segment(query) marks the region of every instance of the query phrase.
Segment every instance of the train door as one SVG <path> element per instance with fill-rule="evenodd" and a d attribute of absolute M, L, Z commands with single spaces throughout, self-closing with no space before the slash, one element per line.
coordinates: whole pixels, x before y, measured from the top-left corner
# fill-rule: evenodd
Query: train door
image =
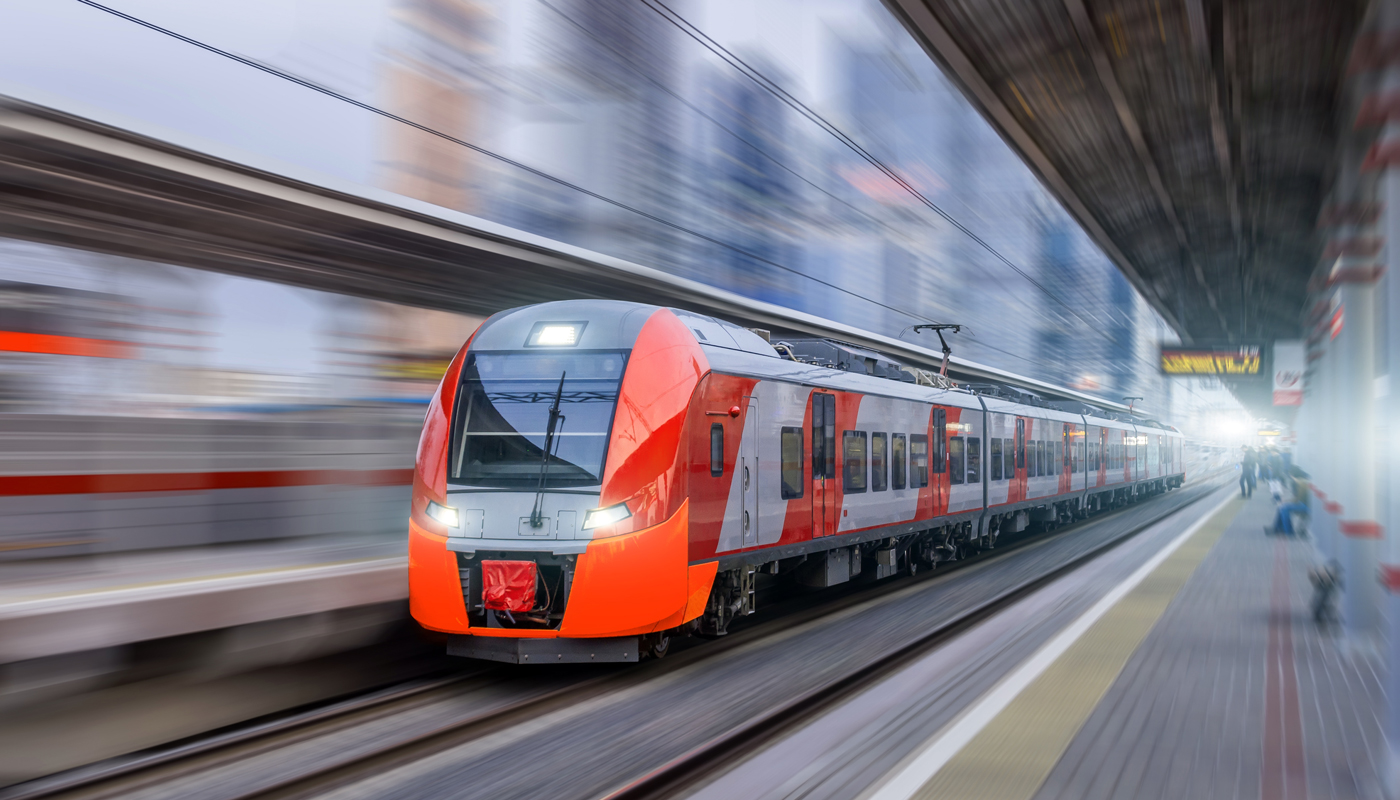
<path fill-rule="evenodd" d="M 744 548 L 758 545 L 758 532 L 759 518 L 757 489 L 760 475 L 758 460 L 758 407 L 756 398 L 750 398 L 744 420 L 744 428 L 740 446 L 738 472 L 737 478 L 741 480 L 742 500 L 742 514 L 741 519 Z"/>
<path fill-rule="evenodd" d="M 812 534 L 814 538 L 836 533 L 840 504 L 836 489 L 835 395 L 814 391 L 811 403 L 811 437 L 812 467 L 811 471 L 812 523 Z"/>
<path fill-rule="evenodd" d="M 1110 453 L 1108 441 L 1108 428 L 1099 428 L 1099 465 L 1096 486 L 1101 486 L 1106 485 L 1109 472 L 1109 457 Z"/>
<path fill-rule="evenodd" d="M 948 436 L 947 409 L 935 408 L 932 412 L 930 425 L 931 429 L 930 450 L 928 454 L 929 466 L 929 481 L 931 482 L 936 514 L 947 513 L 950 501 L 950 485 L 948 479 L 948 455 L 947 442 Z"/>
<path fill-rule="evenodd" d="M 1029 474 L 1026 469 L 1026 442 L 1025 419 L 1017 416 L 1015 428 L 1015 466 L 1017 471 L 1013 499 L 1018 500 L 1025 500 L 1028 495 L 1028 483 L 1025 478 Z"/>
<path fill-rule="evenodd" d="M 1061 423 L 1062 434 L 1061 441 L 1057 454 L 1058 493 L 1065 493 L 1069 491 L 1072 474 L 1070 470 L 1071 452 L 1071 426 L 1065 423 Z"/>

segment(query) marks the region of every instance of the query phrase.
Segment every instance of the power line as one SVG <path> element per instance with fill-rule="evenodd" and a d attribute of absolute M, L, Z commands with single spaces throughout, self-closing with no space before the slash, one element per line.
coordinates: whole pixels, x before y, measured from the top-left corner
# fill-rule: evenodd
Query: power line
<path fill-rule="evenodd" d="M 645 5 L 708 50 L 846 146 L 915 198 L 1015 272 L 1090 328 L 1098 332 L 1090 321 L 1086 319 L 1074 308 L 1027 273 L 954 217 L 928 198 L 893 169 L 872 154 L 846 133 L 786 91 L 778 84 L 721 45 L 660 0 L 639 0 Z"/>
<path fill-rule="evenodd" d="M 458 145 L 525 172 L 753 260 L 809 280 L 855 298 L 917 320 L 934 321 L 928 317 L 893 306 L 763 257 L 732 244 L 558 177 L 480 146 L 285 72 L 92 0 L 76 0 L 82 4 L 211 53 Z M 756 70 L 746 64 L 657 0 L 640 0 L 665 19 L 831 134 L 1036 287 L 1105 339 L 1115 342 L 1067 304 L 938 206 L 849 137 Z M 765 157 L 826 194 L 831 195 L 756 147 Z M 732 131 L 719 126 L 752 146 Z M 1007 352 L 984 344 L 991 349 Z"/>
<path fill-rule="evenodd" d="M 923 194 L 897 172 L 868 151 L 854 139 L 787 91 L 783 87 L 743 60 L 660 0 L 639 0 L 643 4 L 712 53 L 840 142 L 878 170 L 905 191 L 911 195 L 1055 302 L 1110 344 L 1117 345 L 1117 341 L 1098 328 L 1075 308 L 1030 275 L 950 214 Z M 1132 352 L 1135 359 L 1155 369 L 1156 365 Z M 1195 395 L 1194 390 L 1187 386 L 1188 391 Z"/>
<path fill-rule="evenodd" d="M 892 232 L 897 233 L 888 223 L 875 217 L 819 185 L 798 172 L 704 110 L 647 73 L 636 61 L 610 44 L 563 11 L 546 0 L 537 0 L 543 5 L 612 54 L 634 73 L 740 142 L 762 157 L 828 197 L 840 203 L 860 215 Z"/>
<path fill-rule="evenodd" d="M 212 53 L 229 59 L 380 116 L 443 139 L 541 178 L 712 244 L 851 296 L 914 319 L 933 321 L 928 317 L 887 304 L 758 255 L 735 245 L 588 189 L 472 143 L 269 66 L 238 55 L 91 0 L 76 0 L 83 4 Z"/>

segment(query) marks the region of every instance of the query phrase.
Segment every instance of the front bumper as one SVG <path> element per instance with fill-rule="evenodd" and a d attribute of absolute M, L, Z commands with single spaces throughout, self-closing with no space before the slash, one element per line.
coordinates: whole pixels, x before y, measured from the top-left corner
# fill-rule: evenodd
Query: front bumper
<path fill-rule="evenodd" d="M 458 541 L 432 534 L 410 522 L 409 565 L 410 607 L 413 617 L 428 630 L 486 638 L 525 639 L 631 637 L 675 627 L 703 612 L 703 604 L 695 598 L 708 596 L 715 570 L 690 568 L 687 563 L 688 531 L 688 500 L 666 522 L 625 535 L 588 541 L 585 550 L 577 556 L 564 616 L 557 630 L 473 626 L 467 612 L 456 550 L 466 549 Z M 517 657 L 529 654 L 515 650 Z"/>
<path fill-rule="evenodd" d="M 448 638 L 447 651 L 448 655 L 517 664 L 586 663 L 636 663 L 639 659 L 639 637 L 573 638 L 511 638 L 495 636 L 453 635 Z"/>

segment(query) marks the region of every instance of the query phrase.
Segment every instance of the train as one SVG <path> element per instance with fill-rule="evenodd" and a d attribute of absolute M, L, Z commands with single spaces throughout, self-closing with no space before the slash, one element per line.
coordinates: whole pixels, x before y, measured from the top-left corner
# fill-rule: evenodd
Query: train
<path fill-rule="evenodd" d="M 915 573 L 995 546 L 1001 535 L 1046 529 L 1180 487 L 1185 479 L 1182 432 L 1157 421 L 995 384 L 954 385 L 941 375 L 906 365 L 877 352 L 833 339 L 779 337 L 691 311 L 614 300 L 569 300 L 500 311 L 481 324 L 455 356 L 428 406 L 415 458 L 408 540 L 410 612 L 420 626 L 443 635 L 451 655 L 522 664 L 632 661 L 665 655 L 678 635 L 721 636 L 736 619 L 754 613 L 757 583 L 782 579 L 817 588 Z"/>

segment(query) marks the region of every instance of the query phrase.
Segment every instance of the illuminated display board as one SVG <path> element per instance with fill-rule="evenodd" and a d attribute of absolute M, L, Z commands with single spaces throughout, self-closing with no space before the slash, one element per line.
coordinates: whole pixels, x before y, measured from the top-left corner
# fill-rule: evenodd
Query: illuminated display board
<path fill-rule="evenodd" d="M 1259 377 L 1263 370 L 1262 347 L 1255 345 L 1231 345 L 1227 346 L 1191 347 L 1161 346 L 1160 366 L 1163 373 L 1169 375 L 1206 375 L 1248 377 Z"/>

